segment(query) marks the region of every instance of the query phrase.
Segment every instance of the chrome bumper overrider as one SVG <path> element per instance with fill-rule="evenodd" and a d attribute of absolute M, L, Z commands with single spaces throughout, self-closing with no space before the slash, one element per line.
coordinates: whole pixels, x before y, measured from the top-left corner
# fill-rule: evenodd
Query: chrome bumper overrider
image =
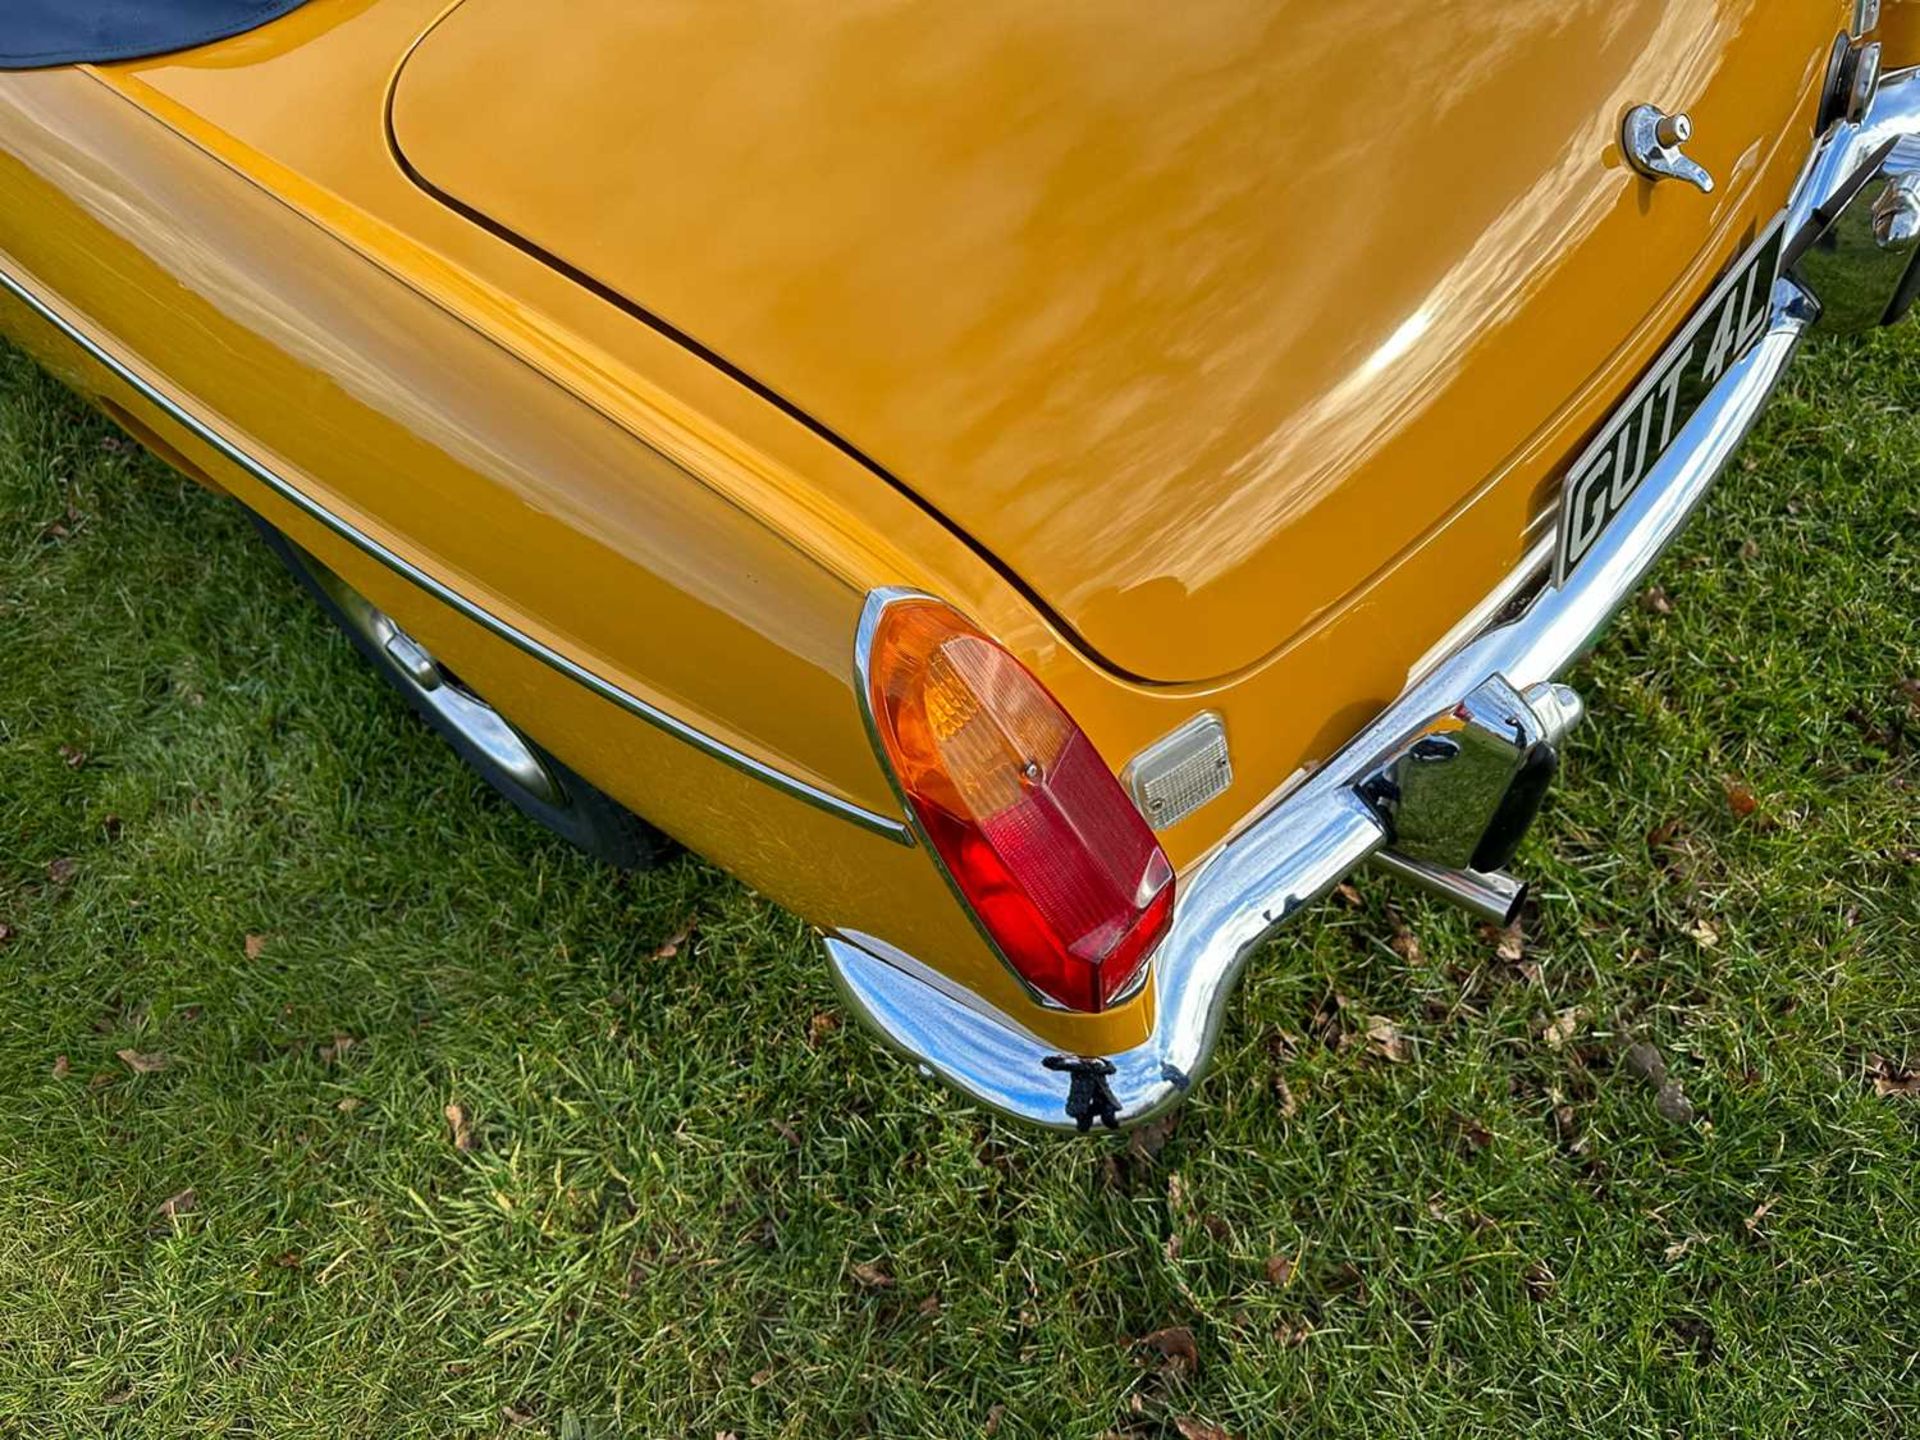
<path fill-rule="evenodd" d="M 1519 693 L 1553 679 L 1589 648 L 1683 525 L 1749 430 L 1820 306 L 1803 285 L 1784 276 L 1777 282 L 1765 335 L 1727 373 L 1563 585 L 1544 588 L 1517 619 L 1478 634 L 1430 670 L 1339 752 L 1192 872 L 1183 877 L 1172 926 L 1154 960 L 1156 1014 L 1150 1037 L 1132 1050 L 1100 1056 L 1067 1056 L 919 963 L 868 936 L 832 935 L 825 940 L 835 976 L 854 1009 L 893 1047 L 970 1097 L 1001 1112 L 1057 1129 L 1136 1124 L 1178 1101 L 1202 1073 L 1214 1047 L 1229 995 L 1251 950 L 1274 929 L 1388 844 L 1387 826 L 1356 789 L 1381 761 L 1429 721 L 1498 676 Z M 1920 133 L 1920 74 L 1910 71 L 1887 79 L 1862 123 L 1837 125 L 1822 142 L 1789 207 L 1786 234 L 1810 237 L 1835 219 L 1822 209 L 1887 142 Z M 1883 288 L 1900 284 L 1903 270 L 1884 277 L 1885 257 L 1863 252 L 1860 271 Z M 1828 262 L 1844 258 L 1853 242 L 1843 233 L 1820 242 Z M 1895 179 L 1883 168 L 1875 184 L 1857 188 L 1869 204 Z M 1920 154 L 1920 147 L 1900 146 L 1895 155 Z"/>

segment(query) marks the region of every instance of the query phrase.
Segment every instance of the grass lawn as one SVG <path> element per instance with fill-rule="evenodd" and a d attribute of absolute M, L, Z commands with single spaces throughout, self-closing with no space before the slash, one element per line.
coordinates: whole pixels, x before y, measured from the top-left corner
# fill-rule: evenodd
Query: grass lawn
<path fill-rule="evenodd" d="M 0 1435 L 1098 1436 L 1423 1435 L 1920 1434 L 1920 1095 L 1902 1095 L 1920 1036 L 1920 327 L 1806 355 L 1707 509 L 1576 681 L 1593 707 L 1547 818 L 1516 866 L 1539 882 L 1521 943 L 1369 876 L 1266 947 L 1238 995 L 1216 1068 L 1168 1135 L 1068 1143 L 957 1110 L 844 1022 L 806 928 L 696 858 L 635 878 L 595 869 L 486 794 L 329 631 L 230 506 L 172 475 L 11 351 L 0 352 Z M 1634 1045 L 1655 1046 L 1684 1100 L 1634 1074 Z M 447 1106 L 470 1115 L 471 1149 L 451 1143 Z"/>

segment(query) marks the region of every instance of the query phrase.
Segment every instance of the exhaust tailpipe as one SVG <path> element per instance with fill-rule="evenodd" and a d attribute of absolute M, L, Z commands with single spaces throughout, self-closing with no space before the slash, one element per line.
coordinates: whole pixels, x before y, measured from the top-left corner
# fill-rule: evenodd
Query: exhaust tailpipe
<path fill-rule="evenodd" d="M 1526 897 L 1528 885 L 1502 871 L 1486 873 L 1470 869 L 1442 867 L 1386 849 L 1375 851 L 1370 858 L 1375 865 L 1504 929 L 1518 917 Z"/>

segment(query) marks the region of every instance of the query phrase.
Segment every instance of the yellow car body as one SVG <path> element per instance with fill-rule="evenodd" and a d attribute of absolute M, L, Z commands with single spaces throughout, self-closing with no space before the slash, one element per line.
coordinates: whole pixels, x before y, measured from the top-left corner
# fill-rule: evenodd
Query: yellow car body
<path fill-rule="evenodd" d="M 1850 0 L 1613 0 L 1582 4 L 817 5 L 578 0 L 564 11 L 509 0 L 318 0 L 250 34 L 151 60 L 0 74 L 0 326 L 168 459 L 265 516 L 420 637 L 529 734 L 605 792 L 830 934 L 858 937 L 927 983 L 1064 1055 L 1122 1053 L 1162 1024 L 1158 979 L 1098 1015 L 1045 1006 L 999 961 L 919 840 L 864 727 L 853 645 L 869 595 L 896 586 L 941 597 L 1010 649 L 1059 700 L 1114 770 L 1203 710 L 1220 716 L 1232 746 L 1232 785 L 1159 836 L 1184 883 L 1390 705 L 1494 598 L 1538 570 L 1566 465 L 1742 249 L 1802 187 L 1824 123 L 1835 45 L 1880 39 L 1885 70 L 1920 59 L 1919 4 L 1864 17 Z M 1621 155 L 1621 112 L 1644 101 L 1689 112 L 1713 192 L 1646 180 Z"/>

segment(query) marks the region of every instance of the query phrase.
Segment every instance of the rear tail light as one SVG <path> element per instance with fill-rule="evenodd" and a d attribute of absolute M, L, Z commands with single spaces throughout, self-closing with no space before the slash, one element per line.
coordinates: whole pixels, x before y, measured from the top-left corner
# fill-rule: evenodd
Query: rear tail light
<path fill-rule="evenodd" d="M 1015 971 L 1035 990 L 1066 1007 L 1088 1012 L 1103 1010 L 1137 980 L 1172 917 L 1173 870 L 1153 834 L 1085 734 L 1018 660 L 943 603 L 917 597 L 894 600 L 879 612 L 867 649 L 867 697 L 879 744 L 906 798 L 964 900 Z"/>

